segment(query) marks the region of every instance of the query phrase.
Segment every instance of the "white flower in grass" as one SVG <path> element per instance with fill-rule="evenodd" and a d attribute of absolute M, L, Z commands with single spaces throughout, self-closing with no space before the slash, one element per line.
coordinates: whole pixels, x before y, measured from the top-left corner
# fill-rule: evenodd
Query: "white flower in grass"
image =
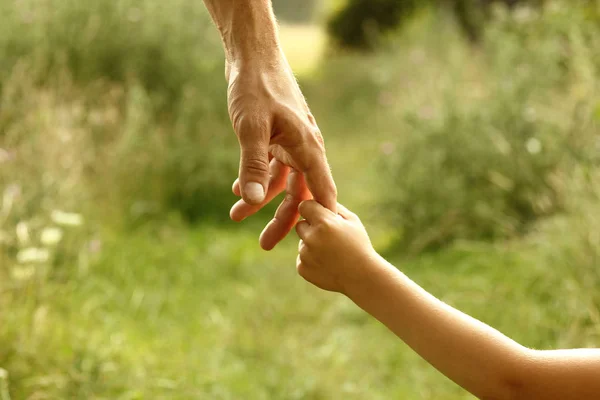
<path fill-rule="evenodd" d="M 30 239 L 29 229 L 26 223 L 24 222 L 18 222 L 16 226 L 16 234 L 18 239 L 21 244 L 25 244 L 29 243 Z"/>
<path fill-rule="evenodd" d="M 537 138 L 533 137 L 526 141 L 526 147 L 527 151 L 531 154 L 536 154 L 540 153 L 542 149 L 542 144 Z"/>
<path fill-rule="evenodd" d="M 18 266 L 11 269 L 11 274 L 12 278 L 16 280 L 21 281 L 29 280 L 35 273 L 35 267 L 31 265 L 27 265 L 25 266 Z"/>
<path fill-rule="evenodd" d="M 531 21 L 536 18 L 535 12 L 532 7 L 522 6 L 517 8 L 516 9 L 514 13 L 514 18 L 516 22 L 521 23 L 527 23 Z"/>
<path fill-rule="evenodd" d="M 43 228 L 40 238 L 42 244 L 46 246 L 53 246 L 57 244 L 61 241 L 63 236 L 63 232 L 60 228 L 54 227 Z"/>
<path fill-rule="evenodd" d="M 50 255 L 48 250 L 40 248 L 36 248 L 30 247 L 19 251 L 17 254 L 17 260 L 20 264 L 37 263 L 44 263 L 48 261 Z"/>
<path fill-rule="evenodd" d="M 51 214 L 51 218 L 53 222 L 59 225 L 68 226 L 79 226 L 83 224 L 83 219 L 81 215 L 76 213 L 70 213 L 58 210 L 54 210 Z"/>

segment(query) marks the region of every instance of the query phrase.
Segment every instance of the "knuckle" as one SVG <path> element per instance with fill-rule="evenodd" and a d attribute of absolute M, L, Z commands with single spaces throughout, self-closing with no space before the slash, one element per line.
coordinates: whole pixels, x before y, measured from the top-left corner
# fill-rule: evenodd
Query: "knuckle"
<path fill-rule="evenodd" d="M 316 244 L 318 232 L 315 232 L 314 230 L 308 234 L 303 240 L 304 244 L 304 254 L 302 255 L 307 255 L 308 253 L 308 247 L 314 247 Z"/>
<path fill-rule="evenodd" d="M 318 128 L 314 128 L 313 134 L 316 139 L 318 145 L 320 149 L 324 151 L 325 149 L 325 145 L 323 136 L 321 132 Z"/>
<path fill-rule="evenodd" d="M 252 156 L 246 157 L 244 158 L 242 168 L 247 173 L 252 173 L 261 175 L 268 174 L 269 170 L 269 165 L 266 159 L 262 157 L 258 157 L 256 154 Z"/>
<path fill-rule="evenodd" d="M 262 117 L 263 113 L 256 109 L 251 109 L 239 107 L 233 110 L 230 110 L 230 115 L 234 129 L 237 135 L 241 137 L 242 136 L 250 135 L 254 133 L 259 133 L 268 132 L 268 120 Z"/>
<path fill-rule="evenodd" d="M 305 126 L 302 131 L 302 135 L 305 144 L 313 148 L 323 151 L 324 149 L 324 140 L 322 135 L 319 129 L 315 127 L 309 126 Z"/>
<path fill-rule="evenodd" d="M 329 191 L 334 198 L 334 200 L 337 200 L 338 194 L 337 186 L 333 180 L 331 180 L 331 184 L 329 190 Z"/>
<path fill-rule="evenodd" d="M 320 225 L 324 231 L 329 232 L 335 229 L 336 225 L 336 220 L 332 218 L 323 218 Z"/>
<path fill-rule="evenodd" d="M 301 202 L 298 207 L 298 210 L 301 215 L 306 215 L 309 210 L 310 205 L 309 201 L 311 200 L 305 200 Z M 307 220 L 306 222 L 302 222 L 304 223 L 308 223 Z"/>
<path fill-rule="evenodd" d="M 309 251 L 308 247 L 304 245 L 300 248 L 299 253 L 300 259 L 303 260 L 307 259 L 309 255 Z"/>
<path fill-rule="evenodd" d="M 296 224 L 295 229 L 295 230 L 300 236 L 302 233 L 301 229 L 302 231 L 303 227 L 302 229 L 303 222 L 301 221 L 300 221 Z M 300 249 L 300 248 L 304 243 L 303 239 L 300 239 L 299 241 L 299 245 L 298 249 Z"/>
<path fill-rule="evenodd" d="M 327 220 L 323 220 L 316 226 L 315 231 L 316 235 L 321 236 L 325 236 L 330 234 L 332 230 L 332 226 L 331 225 Z"/>

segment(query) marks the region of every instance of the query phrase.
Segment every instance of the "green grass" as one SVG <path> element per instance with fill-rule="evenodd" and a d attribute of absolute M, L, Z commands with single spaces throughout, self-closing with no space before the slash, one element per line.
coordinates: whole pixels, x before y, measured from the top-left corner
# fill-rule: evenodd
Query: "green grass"
<path fill-rule="evenodd" d="M 257 251 L 256 232 L 231 226 L 184 229 L 177 225 L 166 224 L 129 235 L 105 233 L 101 257 L 86 271 L 70 271 L 67 281 L 33 284 L 10 301 L 11 309 L 3 318 L 1 365 L 10 372 L 14 398 L 116 398 L 233 399 L 242 397 L 256 399 L 385 399 L 391 397 L 413 399 L 462 399 L 471 398 L 422 361 L 395 337 L 340 295 L 321 292 L 301 280 L 294 271 L 295 241 L 291 238 L 271 254 Z M 562 270 L 549 270 L 542 259 L 518 248 L 480 244 L 462 244 L 442 252 L 414 260 L 391 256 L 395 264 L 434 294 L 531 347 L 575 346 L 585 338 L 600 337 L 599 327 L 591 327 L 581 307 L 584 297 L 572 280 L 561 278 Z"/>
<path fill-rule="evenodd" d="M 222 96 L 168 92 L 183 102 L 171 109 L 155 99 L 163 96 L 161 82 L 108 80 L 97 64 L 75 71 L 52 72 L 44 83 L 32 83 L 25 62 L 15 66 L 2 86 L 0 109 L 0 368 L 7 371 L 9 379 L 0 378 L 0 400 L 5 400 L 3 386 L 6 382 L 12 399 L 432 399 L 456 400 L 473 398 L 433 369 L 382 326 L 341 296 L 319 291 L 297 276 L 294 265 L 297 240 L 294 233 L 269 254 L 258 249 L 258 234 L 273 212 L 273 207 L 240 224 L 227 221 L 225 205 L 235 201 L 233 194 L 210 195 L 234 178 L 237 148 L 223 108 L 225 86 L 210 82 L 208 94 L 222 90 Z M 395 265 L 437 297 L 495 327 L 525 345 L 535 348 L 600 346 L 600 315 L 597 218 L 599 214 L 598 169 L 581 168 L 561 181 L 567 194 L 566 212 L 536 223 L 525 235 L 495 242 L 459 240 L 434 252 L 410 257 L 393 245 L 403 226 L 390 224 L 390 209 L 382 207 L 380 198 L 392 190 L 385 160 L 401 157 L 404 144 L 419 134 L 407 115 L 439 121 L 449 98 L 463 108 L 476 106 L 496 74 L 487 67 L 484 52 L 467 48 L 452 25 L 424 14 L 388 47 L 376 55 L 327 55 L 322 33 L 314 27 L 282 27 L 283 41 L 326 140 L 328 155 L 342 202 L 361 216 L 377 247 Z M 200 51 L 192 65 L 178 64 L 176 77 L 169 76 L 168 63 L 158 68 L 167 89 L 179 88 L 180 82 L 202 85 L 186 69 L 203 63 Z M 591 87 L 574 85 L 560 104 L 578 103 L 586 116 Z M 49 250 L 49 260 L 41 263 L 18 263 L 18 253 L 33 246 Z M 83 226 L 64 226 L 51 217 L 56 209 L 82 213 Z M 65 235 L 58 245 L 42 245 L 40 235 L 46 227 L 60 227 Z M 160 49 L 159 30 L 146 20 L 143 31 L 150 49 Z M 90 43 L 58 35 L 44 52 L 66 40 L 76 54 Z M 175 29 L 179 17 L 149 8 L 144 11 Z M 546 112 L 565 126 L 581 126 L 550 108 Z M 220 69 L 211 64 L 201 74 L 221 80 Z M 148 58 L 122 55 L 123 68 Z M 218 149 L 208 161 L 199 158 L 201 148 Z M 170 54 L 166 61 L 187 60 L 183 50 Z M 17 35 L 20 50 L 35 42 Z M 111 52 L 117 42 L 109 41 L 98 48 Z M 594 121 L 585 119 L 585 132 L 594 132 Z M 582 60 L 579 74 L 594 74 Z M 184 36 L 193 40 L 199 32 L 186 30 Z M 190 223 L 190 212 L 201 215 Z"/>

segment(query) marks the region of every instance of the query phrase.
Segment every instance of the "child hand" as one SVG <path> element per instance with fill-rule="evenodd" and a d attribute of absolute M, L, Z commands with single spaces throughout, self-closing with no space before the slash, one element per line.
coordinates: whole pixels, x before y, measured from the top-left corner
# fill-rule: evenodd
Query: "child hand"
<path fill-rule="evenodd" d="M 298 273 L 306 280 L 322 289 L 347 294 L 349 287 L 366 279 L 374 263 L 369 261 L 378 256 L 373 248 L 368 235 L 359 218 L 343 206 L 338 204 L 338 216 L 312 199 L 301 203 L 299 207 L 299 212 L 304 219 L 296 224 L 296 230 L 300 238 L 297 265 Z"/>

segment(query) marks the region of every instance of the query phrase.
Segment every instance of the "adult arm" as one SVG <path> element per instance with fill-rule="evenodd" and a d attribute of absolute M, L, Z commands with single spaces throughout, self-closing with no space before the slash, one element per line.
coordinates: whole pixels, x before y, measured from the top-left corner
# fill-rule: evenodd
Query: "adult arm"
<path fill-rule="evenodd" d="M 292 229 L 299 217 L 298 206 L 301 201 L 312 197 L 324 206 L 332 210 L 336 208 L 336 188 L 327 161 L 322 136 L 297 83 L 279 43 L 277 25 L 273 14 L 270 0 L 204 0 L 207 7 L 221 35 L 225 49 L 226 61 L 225 75 L 228 82 L 228 107 L 233 127 L 240 143 L 241 153 L 239 177 L 234 184 L 233 192 L 243 198 L 233 206 L 230 214 L 232 219 L 239 221 L 253 214 L 284 190 L 287 194 L 272 220 L 261 234 L 261 247 L 271 249 Z"/>

